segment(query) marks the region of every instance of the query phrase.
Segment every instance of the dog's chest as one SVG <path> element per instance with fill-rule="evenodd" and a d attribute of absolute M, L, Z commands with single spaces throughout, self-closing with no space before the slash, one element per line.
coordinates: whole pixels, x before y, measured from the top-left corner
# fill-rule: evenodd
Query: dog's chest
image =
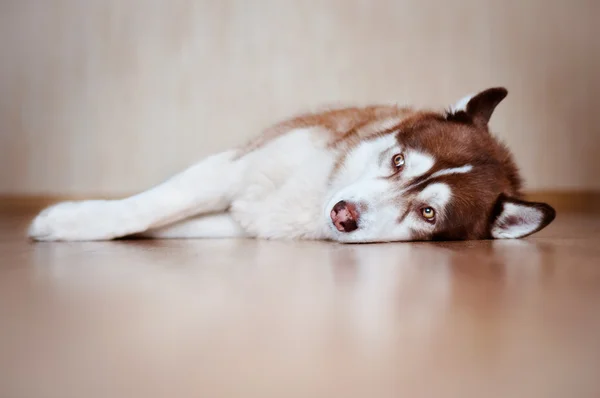
<path fill-rule="evenodd" d="M 265 238 L 309 238 L 320 239 L 327 238 L 328 226 L 324 214 L 329 174 L 335 162 L 336 154 L 327 148 L 324 141 L 313 130 L 301 129 L 289 133 L 275 140 L 259 150 L 248 155 L 247 163 L 238 194 L 232 204 L 230 213 L 250 234 Z"/>

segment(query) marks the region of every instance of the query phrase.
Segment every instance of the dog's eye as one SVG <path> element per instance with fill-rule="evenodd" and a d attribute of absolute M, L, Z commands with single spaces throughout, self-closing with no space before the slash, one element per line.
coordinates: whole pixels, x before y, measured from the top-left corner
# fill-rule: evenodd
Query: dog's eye
<path fill-rule="evenodd" d="M 435 211 L 433 208 L 429 207 L 425 207 L 421 209 L 421 213 L 423 217 L 425 220 L 430 222 L 434 221 L 435 217 Z"/>
<path fill-rule="evenodd" d="M 405 159 L 403 154 L 397 154 L 393 156 L 392 161 L 393 166 L 399 169 L 403 167 L 405 163 Z"/>

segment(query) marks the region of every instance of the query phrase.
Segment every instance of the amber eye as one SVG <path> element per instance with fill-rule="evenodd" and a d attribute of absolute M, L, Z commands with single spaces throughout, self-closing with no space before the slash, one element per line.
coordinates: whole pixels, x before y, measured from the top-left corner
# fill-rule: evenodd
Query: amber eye
<path fill-rule="evenodd" d="M 433 208 L 429 207 L 425 207 L 421 209 L 422 216 L 428 221 L 433 221 L 435 218 L 435 211 Z"/>
<path fill-rule="evenodd" d="M 392 160 L 392 164 L 397 168 L 401 168 L 403 167 L 405 163 L 405 159 L 403 155 L 401 154 L 397 154 L 393 156 Z"/>

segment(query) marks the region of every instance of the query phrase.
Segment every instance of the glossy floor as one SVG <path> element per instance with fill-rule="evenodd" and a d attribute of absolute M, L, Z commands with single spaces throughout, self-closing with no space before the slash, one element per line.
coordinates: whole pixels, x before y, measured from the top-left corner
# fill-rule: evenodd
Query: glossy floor
<path fill-rule="evenodd" d="M 287 242 L 247 240 L 129 241 L 89 243 L 30 243 L 22 238 L 28 216 L 5 215 L 0 218 L 0 396 L 9 398 L 186 397 L 600 397 L 600 217 L 560 215 L 550 228 L 527 240 L 516 241 L 350 245 L 315 242 Z"/>

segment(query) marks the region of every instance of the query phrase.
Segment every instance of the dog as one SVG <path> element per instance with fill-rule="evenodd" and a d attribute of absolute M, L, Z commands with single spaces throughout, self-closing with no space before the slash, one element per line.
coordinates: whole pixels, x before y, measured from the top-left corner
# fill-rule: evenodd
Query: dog
<path fill-rule="evenodd" d="M 463 99 L 444 112 L 388 105 L 332 109 L 298 116 L 274 125 L 246 145 L 207 157 L 170 179 L 142 193 L 121 200 L 95 200 L 59 203 L 44 210 L 32 221 L 28 233 L 30 238 L 39 241 L 71 241 L 108 240 L 130 236 L 150 238 L 242 238 L 327 240 L 347 243 L 442 240 L 519 239 L 540 231 L 555 219 L 555 210 L 547 204 L 523 200 L 521 176 L 509 149 L 490 133 L 488 123 L 495 109 L 508 93 L 504 87 L 493 87 Z"/>

